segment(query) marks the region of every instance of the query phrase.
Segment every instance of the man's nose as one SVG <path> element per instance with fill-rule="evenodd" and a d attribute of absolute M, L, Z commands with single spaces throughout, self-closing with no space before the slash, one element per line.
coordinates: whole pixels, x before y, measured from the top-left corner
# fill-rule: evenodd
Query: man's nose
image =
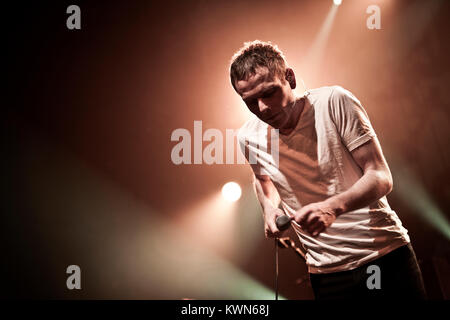
<path fill-rule="evenodd" d="M 261 100 L 263 99 L 258 99 L 258 106 L 261 113 L 267 112 L 265 111 L 268 109 L 270 108 Z"/>

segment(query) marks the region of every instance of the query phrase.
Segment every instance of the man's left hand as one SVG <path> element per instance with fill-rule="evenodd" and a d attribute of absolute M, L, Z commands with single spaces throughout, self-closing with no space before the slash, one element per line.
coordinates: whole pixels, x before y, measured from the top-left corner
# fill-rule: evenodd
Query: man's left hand
<path fill-rule="evenodd" d="M 317 236 L 327 228 L 335 221 L 337 216 L 335 211 L 327 202 L 323 201 L 323 202 L 312 203 L 307 205 L 303 207 L 294 214 L 294 220 L 300 225 L 302 229 L 308 231 L 313 237 Z"/>

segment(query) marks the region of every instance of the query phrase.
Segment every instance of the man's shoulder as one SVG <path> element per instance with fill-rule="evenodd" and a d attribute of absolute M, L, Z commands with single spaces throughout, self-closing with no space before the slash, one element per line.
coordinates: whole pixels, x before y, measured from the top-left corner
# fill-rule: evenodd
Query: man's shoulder
<path fill-rule="evenodd" d="M 249 138 L 253 136 L 257 136 L 261 131 L 266 130 L 267 130 L 267 124 L 262 121 L 255 116 L 253 116 L 245 122 L 240 128 L 237 135 L 239 142 L 242 142 L 249 139 Z"/>
<path fill-rule="evenodd" d="M 341 86 L 337 85 L 332 85 L 334 86 L 325 86 L 312 89 L 308 90 L 307 92 L 311 97 L 312 98 L 329 100 L 333 98 L 339 97 L 343 95 L 347 95 L 351 94 L 350 91 L 349 91 Z"/>
<path fill-rule="evenodd" d="M 314 89 L 309 90 L 309 94 L 308 98 L 311 103 L 316 111 L 322 111 L 327 113 L 334 112 L 333 110 L 341 107 L 346 108 L 349 103 L 355 103 L 360 104 L 359 100 L 348 90 L 338 85 L 334 85 L 332 86 L 327 86 L 321 87 Z"/>

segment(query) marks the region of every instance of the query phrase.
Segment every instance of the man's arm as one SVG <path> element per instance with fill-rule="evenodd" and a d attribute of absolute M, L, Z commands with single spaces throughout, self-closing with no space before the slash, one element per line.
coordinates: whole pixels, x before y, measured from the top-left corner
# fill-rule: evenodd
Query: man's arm
<path fill-rule="evenodd" d="M 280 209 L 278 207 L 280 203 L 280 198 L 278 192 L 272 182 L 269 176 L 265 175 L 255 175 L 254 184 L 255 192 L 263 210 L 263 216 L 265 224 L 264 226 L 265 232 L 265 237 L 279 237 L 282 233 L 277 227 L 275 222 L 277 217 L 285 213 Z"/>
<path fill-rule="evenodd" d="M 351 152 L 355 161 L 362 170 L 364 174 L 351 188 L 344 192 L 328 199 L 331 206 L 336 209 L 338 215 L 342 213 L 358 209 L 366 206 L 372 203 L 391 192 L 393 187 L 393 183 L 392 176 L 387 163 L 383 155 L 378 139 L 375 137 L 369 141 Z"/>
<path fill-rule="evenodd" d="M 255 192 L 261 205 L 264 210 L 270 209 L 277 208 L 280 202 L 280 199 L 278 193 L 269 176 L 265 175 L 257 175 L 255 174 L 254 178 L 254 182 Z"/>
<path fill-rule="evenodd" d="M 373 138 L 351 152 L 354 159 L 363 172 L 363 176 L 349 189 L 322 202 L 309 204 L 298 211 L 295 215 L 295 220 L 304 229 L 314 236 L 316 236 L 323 231 L 333 223 L 337 216 L 346 212 L 358 209 L 366 206 L 376 201 L 390 192 L 391 192 L 393 184 L 391 174 L 377 138 Z"/>

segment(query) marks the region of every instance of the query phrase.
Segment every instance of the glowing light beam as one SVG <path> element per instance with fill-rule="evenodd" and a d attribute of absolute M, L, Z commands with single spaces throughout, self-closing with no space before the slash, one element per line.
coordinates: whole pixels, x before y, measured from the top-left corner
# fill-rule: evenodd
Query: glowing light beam
<path fill-rule="evenodd" d="M 339 6 L 333 4 L 330 9 L 313 43 L 308 51 L 302 64 L 301 70 L 309 70 L 305 73 L 310 74 L 317 74 L 319 70 L 320 66 L 325 50 L 332 27 Z"/>
<path fill-rule="evenodd" d="M 450 240 L 450 225 L 444 214 L 436 205 L 422 185 L 417 180 L 411 172 L 406 167 L 399 167 L 396 171 L 398 175 L 398 180 L 402 183 L 396 184 L 395 188 L 396 192 L 400 194 L 403 199 L 405 199 L 405 204 L 409 206 L 413 212 L 418 214 L 422 218 L 438 230 Z"/>
<path fill-rule="evenodd" d="M 218 254 L 196 238 L 190 237 L 193 231 L 175 225 L 121 187 L 84 164 L 68 152 L 38 139 L 37 133 L 33 138 L 33 145 L 24 145 L 24 149 L 34 156 L 24 157 L 23 167 L 26 173 L 30 204 L 33 208 L 33 213 L 43 240 L 33 243 L 35 251 L 44 252 L 50 257 L 57 257 L 63 261 L 79 261 L 84 270 L 89 270 L 89 277 L 84 278 L 84 285 L 90 288 L 84 298 L 91 299 L 180 299 L 186 297 L 196 299 L 275 299 L 273 290 L 263 285 Z M 209 223 L 213 212 L 207 208 L 224 209 L 217 216 L 228 214 L 234 203 L 228 203 L 228 207 L 218 191 L 212 199 L 208 200 L 204 209 L 209 213 Z M 215 232 L 210 239 L 217 237 L 218 228 L 211 228 Z M 45 277 L 52 277 L 49 272 Z"/>

